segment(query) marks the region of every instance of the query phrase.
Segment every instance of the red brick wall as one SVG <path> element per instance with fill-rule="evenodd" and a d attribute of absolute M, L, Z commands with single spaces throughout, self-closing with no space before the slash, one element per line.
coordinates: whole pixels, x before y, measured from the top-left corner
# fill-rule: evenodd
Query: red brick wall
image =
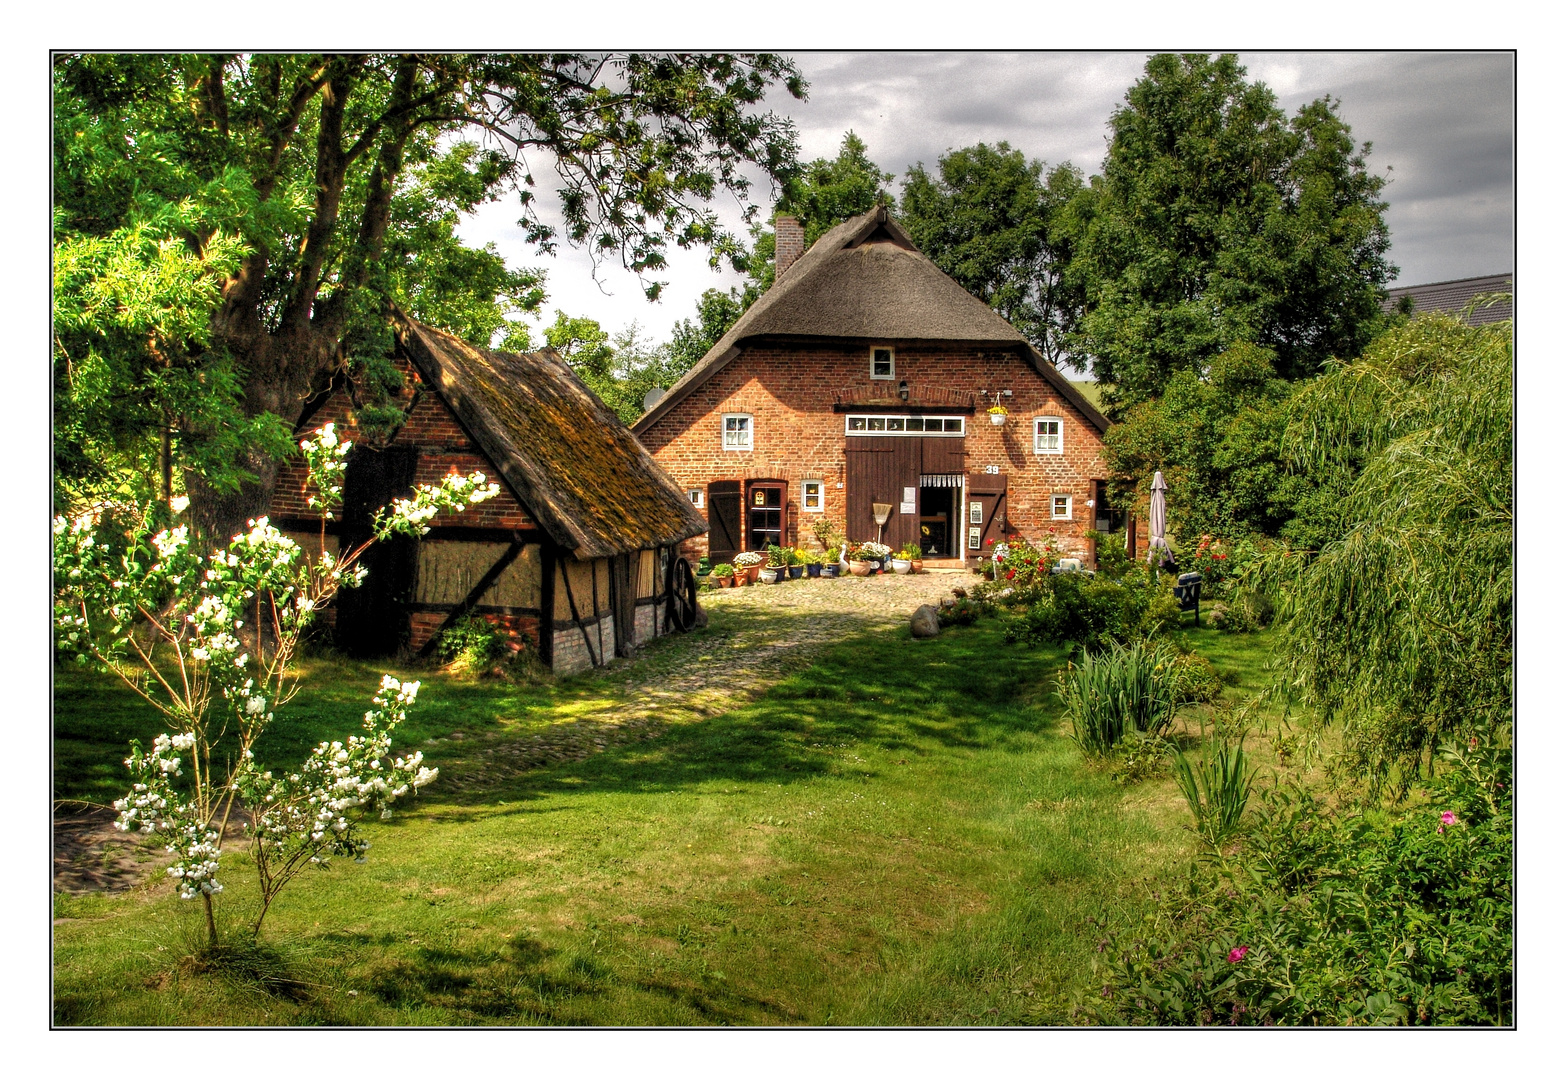
<path fill-rule="evenodd" d="M 895 343 L 895 378 L 890 381 L 870 379 L 870 342 L 816 343 L 761 342 L 750 347 L 640 435 L 641 441 L 684 489 L 703 488 L 712 480 L 781 479 L 789 481 L 790 519 L 797 530 L 795 542 L 806 541 L 815 514 L 799 510 L 799 480 L 822 479 L 825 490 L 825 514 L 842 527 L 846 509 L 844 414 L 832 411 L 836 398 L 896 397 L 898 381 L 908 381 L 911 405 L 943 403 L 981 390 L 1011 389 L 1014 396 L 1001 399 L 1009 411 L 1006 425 L 994 427 L 984 410 L 990 402 L 975 400 L 976 412 L 968 417 L 964 471 L 973 475 L 992 465 L 1007 475 L 1010 530 L 1039 541 L 1052 529 L 1067 550 L 1086 550 L 1083 533 L 1092 526 L 1092 480 L 1106 477 L 1098 430 L 1059 394 L 1019 353 L 955 343 Z M 722 450 L 721 415 L 746 412 L 754 416 L 753 451 L 739 452 Z M 1033 418 L 1044 415 L 1061 417 L 1064 453 L 1039 455 L 1033 449 Z M 1072 496 L 1072 520 L 1051 520 L 1051 495 Z M 705 535 L 688 543 L 691 553 L 705 552 Z"/>
<path fill-rule="evenodd" d="M 533 517 L 511 493 L 493 465 L 463 432 L 458 420 L 432 390 L 424 386 L 416 370 L 404 360 L 398 363 L 406 381 L 402 399 L 404 404 L 412 400 L 417 389 L 422 389 L 412 413 L 388 445 L 399 446 L 416 445 L 420 448 L 415 483 L 435 485 L 452 473 L 467 474 L 478 470 L 503 487 L 498 496 L 454 514 L 441 514 L 438 520 L 439 525 L 519 529 L 533 526 Z M 298 455 L 282 465 L 270 512 L 276 518 L 292 517 L 313 518 L 318 514 L 306 504 L 311 490 L 302 457 Z M 311 418 L 309 428 L 312 433 L 328 423 L 335 423 L 338 437 L 358 442 L 362 439 L 348 394 L 340 390 L 333 394 Z"/>

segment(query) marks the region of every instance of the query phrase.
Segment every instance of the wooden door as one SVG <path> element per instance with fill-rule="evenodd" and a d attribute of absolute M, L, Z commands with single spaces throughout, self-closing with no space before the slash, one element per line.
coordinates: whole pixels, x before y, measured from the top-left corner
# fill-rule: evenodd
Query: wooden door
<path fill-rule="evenodd" d="M 969 474 L 963 514 L 964 537 L 967 544 L 967 555 L 971 558 L 986 558 L 1006 536 L 1006 474 Z"/>
<path fill-rule="evenodd" d="M 336 632 L 337 646 L 350 655 L 363 658 L 393 656 L 408 639 L 410 629 L 408 604 L 412 601 L 418 560 L 418 539 L 409 536 L 395 536 L 372 545 L 360 560 L 369 573 L 362 586 L 343 590 L 338 594 Z M 394 499 L 411 495 L 418 450 L 413 447 L 393 447 L 378 451 L 359 445 L 350 452 L 343 489 L 343 551 L 353 549 L 373 535 L 373 514 Z"/>
<path fill-rule="evenodd" d="M 712 564 L 731 562 L 734 556 L 742 550 L 742 485 L 740 481 L 715 481 L 707 486 L 707 503 L 709 527 L 709 558 Z"/>
<path fill-rule="evenodd" d="M 633 560 L 640 564 L 640 551 L 613 557 L 610 561 L 610 603 L 613 614 L 615 634 L 615 655 L 621 657 L 632 657 L 635 653 L 635 625 L 636 589 Z"/>
<path fill-rule="evenodd" d="M 875 540 L 879 532 L 882 542 L 896 549 L 917 539 L 918 532 L 917 493 L 921 463 L 921 439 L 916 437 L 872 437 L 847 437 L 845 447 L 847 497 L 847 526 L 850 540 L 856 542 Z M 890 504 L 891 510 L 884 529 L 877 529 L 873 507 L 876 502 Z"/>
<path fill-rule="evenodd" d="M 771 545 L 788 546 L 788 503 L 786 481 L 752 481 L 747 484 L 744 513 L 746 550 L 764 552 Z"/>

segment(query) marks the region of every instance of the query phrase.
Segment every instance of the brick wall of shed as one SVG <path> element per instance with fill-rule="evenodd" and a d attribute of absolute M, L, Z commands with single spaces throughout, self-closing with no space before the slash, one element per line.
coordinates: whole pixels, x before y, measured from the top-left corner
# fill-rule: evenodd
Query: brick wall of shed
<path fill-rule="evenodd" d="M 482 472 L 491 480 L 502 483 L 501 495 L 454 514 L 441 514 L 438 520 L 439 525 L 515 529 L 535 527 L 532 515 L 506 487 L 497 470 L 464 432 L 456 417 L 430 388 L 424 387 L 417 371 L 406 360 L 397 363 L 406 381 L 401 400 L 405 407 L 422 387 L 409 417 L 386 446 L 418 446 L 419 452 L 415 483 L 438 484 L 446 475 Z M 306 501 L 313 490 L 301 456 L 296 456 L 281 466 L 270 512 L 276 518 L 313 518 L 317 516 Z M 360 443 L 364 442 L 348 392 L 338 389 L 309 420 L 312 433 L 328 423 L 335 423 L 338 437 Z"/>
<path fill-rule="evenodd" d="M 799 482 L 818 478 L 824 483 L 824 514 L 843 527 L 846 511 L 845 414 L 832 411 L 838 393 L 895 397 L 898 381 L 909 382 L 911 403 L 985 390 L 1011 389 L 1014 396 L 1002 399 L 1009 412 L 1005 426 L 992 426 L 982 401 L 967 419 L 965 472 L 976 475 L 992 464 L 1007 474 L 1010 529 L 1032 540 L 1042 540 L 1051 530 L 1065 549 L 1086 552 L 1083 534 L 1092 527 L 1092 480 L 1106 477 L 1100 432 L 1018 353 L 953 343 L 895 343 L 895 379 L 870 379 L 870 342 L 762 343 L 748 348 L 638 437 L 684 489 L 703 488 L 712 480 L 787 479 L 793 542 L 814 546 L 809 525 L 818 515 L 801 511 Z M 721 419 L 724 413 L 749 413 L 754 417 L 753 450 L 744 452 L 722 450 Z M 1033 418 L 1054 415 L 1062 419 L 1063 454 L 1035 454 L 1033 446 Z M 1063 522 L 1051 519 L 1051 495 L 1072 496 L 1072 519 Z M 689 540 L 682 550 L 690 557 L 706 553 L 706 535 Z"/>

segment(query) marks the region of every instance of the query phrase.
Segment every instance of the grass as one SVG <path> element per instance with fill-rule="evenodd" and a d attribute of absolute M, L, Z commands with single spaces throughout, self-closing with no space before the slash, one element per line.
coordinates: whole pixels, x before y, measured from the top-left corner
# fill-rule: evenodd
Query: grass
<path fill-rule="evenodd" d="M 1168 776 L 1128 789 L 1087 767 L 1061 725 L 1053 690 L 1061 653 L 1006 647 L 992 622 L 916 643 L 904 631 L 843 642 L 743 706 L 572 762 L 443 795 L 442 783 L 469 760 L 471 741 L 521 737 L 614 701 L 625 685 L 625 667 L 532 688 L 430 677 L 398 743 L 420 745 L 444 777 L 392 821 L 373 825 L 368 865 L 341 864 L 297 882 L 274 906 L 260 946 L 198 962 L 199 912 L 157 881 L 120 895 L 56 896 L 54 1015 L 57 1024 L 1003 1024 L 1029 1021 L 1039 1002 L 1082 989 L 1098 937 L 1092 918 L 1139 916 L 1154 881 L 1189 855 L 1185 807 Z M 124 740 L 156 734 L 156 717 L 101 678 L 62 674 L 56 694 L 56 794 L 102 802 L 120 794 Z M 282 759 L 355 726 L 380 669 L 316 659 L 313 685 L 261 754 Z M 1262 641 L 1201 630 L 1186 632 L 1243 689 L 1259 681 Z M 247 864 L 230 855 L 222 906 L 236 928 L 255 901 Z M 732 614 L 718 612 L 709 630 L 661 645 L 639 662 L 671 670 L 704 635 L 722 635 Z M 743 659 L 724 668 L 743 680 Z"/>

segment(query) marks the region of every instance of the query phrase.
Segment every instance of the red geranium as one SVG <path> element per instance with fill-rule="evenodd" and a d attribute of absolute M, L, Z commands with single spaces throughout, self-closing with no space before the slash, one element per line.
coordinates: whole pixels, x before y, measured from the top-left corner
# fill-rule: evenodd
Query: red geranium
<path fill-rule="evenodd" d="M 1011 569 L 1013 570 L 1009 570 L 1006 576 L 1008 580 L 1014 579 L 1016 573 L 1015 569 Z"/>

